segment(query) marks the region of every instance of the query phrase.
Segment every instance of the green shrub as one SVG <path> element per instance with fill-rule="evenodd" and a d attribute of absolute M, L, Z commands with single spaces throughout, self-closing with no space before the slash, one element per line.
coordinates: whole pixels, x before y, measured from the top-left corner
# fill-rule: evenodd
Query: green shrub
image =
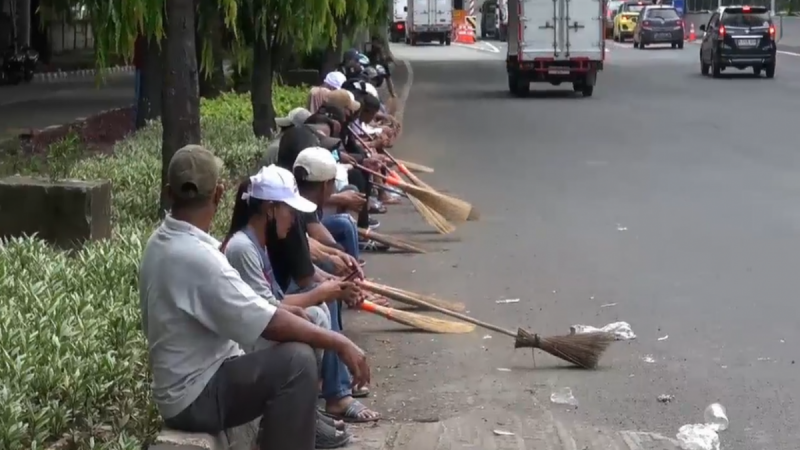
<path fill-rule="evenodd" d="M 249 93 L 226 93 L 212 100 L 201 99 L 201 116 L 210 119 L 225 119 L 250 124 L 253 119 L 253 111 Z M 308 99 L 309 88 L 293 88 L 276 85 L 273 89 L 273 101 L 277 117 L 285 116 L 292 109 L 298 107 L 305 107 Z"/>
<path fill-rule="evenodd" d="M 116 235 L 109 241 L 92 243 L 73 256 L 60 252 L 33 238 L 11 240 L 0 244 L 0 417 L 0 450 L 42 449 L 63 437 L 74 442 L 70 449 L 101 449 L 138 450 L 161 424 L 151 400 L 145 341 L 142 334 L 137 281 L 138 266 L 144 245 L 157 223 L 161 157 L 161 124 L 154 123 L 117 144 L 113 156 L 98 156 L 60 166 L 71 179 L 111 179 L 113 196 L 112 211 Z M 204 101 L 202 125 L 204 143 L 224 160 L 229 171 L 229 189 L 211 231 L 220 238 L 229 224 L 236 181 L 249 172 L 265 148 L 265 141 L 254 138 L 249 117 L 219 112 L 249 109 L 249 97 L 229 94 L 216 101 Z M 276 89 L 276 108 L 284 114 L 305 102 L 306 89 Z"/>

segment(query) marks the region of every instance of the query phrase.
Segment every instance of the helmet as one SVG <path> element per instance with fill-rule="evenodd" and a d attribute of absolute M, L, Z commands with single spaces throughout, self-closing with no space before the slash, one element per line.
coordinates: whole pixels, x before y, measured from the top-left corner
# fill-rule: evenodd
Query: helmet
<path fill-rule="evenodd" d="M 386 74 L 386 70 L 384 66 L 380 64 L 378 64 L 374 66 L 378 76 L 385 76 Z"/>
<path fill-rule="evenodd" d="M 370 63 L 370 58 L 363 54 L 359 54 L 358 56 L 358 60 L 359 64 L 363 66 L 368 66 Z"/>

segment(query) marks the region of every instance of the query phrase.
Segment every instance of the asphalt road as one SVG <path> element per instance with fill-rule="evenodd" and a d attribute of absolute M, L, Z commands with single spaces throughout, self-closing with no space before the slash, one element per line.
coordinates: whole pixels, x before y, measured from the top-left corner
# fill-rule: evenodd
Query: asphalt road
<path fill-rule="evenodd" d="M 573 323 L 601 326 L 618 320 L 629 321 L 639 338 L 614 345 L 597 372 L 575 371 L 551 357 L 537 353 L 535 367 L 529 352 L 513 352 L 511 340 L 490 331 L 457 336 L 425 335 L 387 331 L 385 321 L 351 315 L 375 362 L 375 403 L 390 418 L 422 421 L 490 410 L 512 411 L 522 416 L 544 404 L 560 419 L 618 429 L 652 431 L 674 436 L 681 425 L 702 422 L 704 407 L 719 400 L 727 409 L 732 426 L 721 434 L 723 448 L 749 450 L 797 449 L 800 392 L 798 354 L 800 305 L 795 298 L 800 290 L 800 248 L 795 235 L 800 227 L 800 156 L 796 153 L 797 99 L 800 94 L 800 58 L 781 54 L 773 81 L 739 74 L 717 80 L 700 76 L 696 44 L 681 50 L 638 50 L 609 42 L 608 64 L 591 99 L 577 98 L 567 89 L 539 85 L 530 99 L 508 97 L 502 47 L 394 47 L 395 56 L 411 60 L 413 83 L 405 110 L 404 136 L 396 151 L 406 158 L 436 167 L 436 174 L 424 176 L 432 184 L 471 201 L 483 211 L 483 220 L 462 226 L 453 237 L 443 238 L 419 231 L 426 227 L 401 206 L 402 218 L 385 217 L 383 231 L 399 230 L 442 251 L 415 257 L 386 256 L 370 258 L 370 272 L 405 287 L 465 302 L 472 315 L 511 328 L 522 326 L 545 335 L 565 333 Z M 549 404 L 551 392 L 569 386 L 580 403 L 577 410 Z M 658 403 L 659 394 L 675 395 L 674 402 Z M 497 299 L 519 298 L 519 303 L 497 304 Z"/>
<path fill-rule="evenodd" d="M 51 83 L 35 83 L 17 86 L 0 86 L 0 138 L 15 134 L 21 129 L 38 129 L 70 122 L 77 118 L 84 117 L 109 109 L 130 105 L 134 99 L 134 81 L 133 74 L 124 73 L 110 75 L 99 85 L 93 77 L 79 77 Z"/>

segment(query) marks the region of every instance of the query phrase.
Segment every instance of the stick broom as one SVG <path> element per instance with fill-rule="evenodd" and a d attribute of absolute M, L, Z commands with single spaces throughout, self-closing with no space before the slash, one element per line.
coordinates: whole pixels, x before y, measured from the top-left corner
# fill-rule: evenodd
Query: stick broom
<path fill-rule="evenodd" d="M 596 368 L 600 358 L 609 345 L 614 341 L 614 336 L 608 333 L 601 332 L 549 337 L 543 337 L 520 328 L 515 332 L 471 317 L 460 313 L 451 311 L 409 296 L 404 296 L 403 302 L 424 307 L 458 319 L 514 338 L 515 342 L 514 348 L 537 348 L 559 358 L 582 368 L 589 369 Z M 367 282 L 357 281 L 358 285 L 372 292 L 398 300 L 399 293 L 379 287 Z"/>

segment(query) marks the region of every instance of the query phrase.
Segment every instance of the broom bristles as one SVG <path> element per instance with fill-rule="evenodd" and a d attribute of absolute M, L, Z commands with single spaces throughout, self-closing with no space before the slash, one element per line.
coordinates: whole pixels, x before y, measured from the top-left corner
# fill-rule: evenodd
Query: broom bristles
<path fill-rule="evenodd" d="M 455 227 L 437 212 L 432 210 L 418 199 L 412 196 L 408 197 L 413 206 L 422 217 L 425 222 L 432 226 L 441 234 L 449 234 L 455 231 Z"/>
<path fill-rule="evenodd" d="M 415 197 L 428 207 L 437 212 L 446 219 L 456 222 L 466 222 L 473 208 L 471 204 L 460 199 L 431 190 L 406 183 L 401 183 L 400 187 L 408 194 Z"/>
<path fill-rule="evenodd" d="M 465 334 L 474 331 L 475 326 L 471 324 L 445 320 L 414 313 L 381 306 L 370 302 L 364 302 L 361 309 L 381 316 L 397 323 L 425 331 L 442 334 Z"/>
<path fill-rule="evenodd" d="M 423 254 L 427 253 L 426 250 L 420 247 L 416 244 L 396 237 L 383 234 L 361 228 L 359 227 L 358 232 L 362 237 L 380 242 L 394 248 L 404 250 L 409 252 Z"/>
<path fill-rule="evenodd" d="M 563 360 L 585 369 L 593 369 L 597 367 L 600 358 L 610 344 L 616 340 L 611 333 L 600 332 L 548 337 L 542 337 L 536 334 L 532 334 L 520 328 L 515 341 L 515 348 L 537 348 Z"/>
<path fill-rule="evenodd" d="M 434 173 L 435 171 L 433 168 L 417 163 L 405 160 L 397 159 L 397 162 L 405 167 L 411 171 L 414 171 L 424 173 Z"/>

